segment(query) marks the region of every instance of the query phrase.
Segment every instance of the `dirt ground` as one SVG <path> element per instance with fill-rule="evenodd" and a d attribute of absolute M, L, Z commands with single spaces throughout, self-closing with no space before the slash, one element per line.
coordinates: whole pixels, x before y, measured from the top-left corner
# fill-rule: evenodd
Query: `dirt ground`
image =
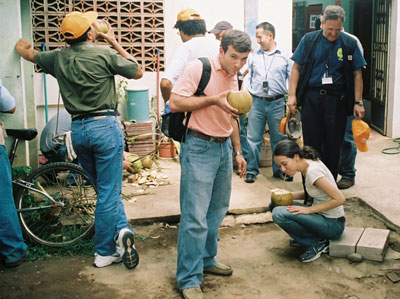
<path fill-rule="evenodd" d="M 346 258 L 332 258 L 326 255 L 311 263 L 305 264 L 298 262 L 299 249 L 288 247 L 289 237 L 273 223 L 255 225 L 220 228 L 219 259 L 224 262 L 233 266 L 234 272 L 232 277 L 218 277 L 210 275 L 205 275 L 202 287 L 206 298 L 337 298 L 383 298 L 394 299 L 400 298 L 400 282 L 394 284 L 386 277 L 386 273 L 395 272 L 400 273 L 400 259 L 386 260 L 382 262 L 364 261 L 358 264 L 350 263 Z M 181 298 L 175 279 L 176 260 L 177 224 L 156 223 L 152 225 L 136 227 L 136 232 L 145 238 L 137 241 L 137 247 L 140 254 L 140 263 L 137 269 L 128 272 L 121 263 L 101 269 L 92 267 L 93 258 L 80 256 L 62 257 L 53 257 L 43 260 L 24 263 L 16 269 L 0 268 L 0 298 L 164 298 Z M 346 206 L 347 226 L 386 228 L 382 221 L 375 217 L 369 209 L 361 205 L 355 200 L 350 200 Z M 390 251 L 395 254 L 400 251 L 400 236 L 392 231 L 390 235 Z"/>

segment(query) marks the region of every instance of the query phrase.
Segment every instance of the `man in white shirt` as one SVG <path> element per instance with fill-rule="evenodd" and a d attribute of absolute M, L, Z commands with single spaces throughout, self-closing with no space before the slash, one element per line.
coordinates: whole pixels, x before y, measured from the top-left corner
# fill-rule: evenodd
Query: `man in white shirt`
<path fill-rule="evenodd" d="M 188 8 L 178 12 L 177 21 L 174 28 L 177 28 L 183 44 L 177 48 L 171 61 L 168 65 L 160 83 L 161 92 L 165 102 L 169 101 L 171 89 L 179 77 L 183 69 L 188 62 L 200 57 L 216 56 L 219 52 L 220 42 L 214 38 L 205 36 L 206 32 L 206 25 L 204 21 L 196 10 Z"/>

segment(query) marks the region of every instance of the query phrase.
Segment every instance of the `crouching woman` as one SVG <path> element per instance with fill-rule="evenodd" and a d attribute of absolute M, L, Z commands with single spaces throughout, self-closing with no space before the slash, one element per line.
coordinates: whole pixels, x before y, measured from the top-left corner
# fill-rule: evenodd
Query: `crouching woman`
<path fill-rule="evenodd" d="M 295 202 L 289 206 L 271 206 L 272 215 L 274 222 L 289 234 L 292 239 L 290 242 L 290 246 L 301 247 L 306 251 L 299 256 L 300 262 L 310 262 L 315 260 L 328 251 L 329 241 L 337 239 L 341 236 L 344 230 L 345 224 L 344 210 L 343 206 L 346 201 L 344 196 L 338 188 L 332 174 L 319 158 L 318 154 L 313 148 L 306 146 L 301 149 L 298 144 L 290 140 L 283 140 L 278 143 L 275 148 L 273 154 L 275 162 L 286 175 L 291 176 L 300 171 L 305 178 L 305 188 L 309 196 L 313 198 L 313 204 L 310 206 Z M 293 199 L 304 199 L 305 194 L 304 191 L 292 192 Z"/>

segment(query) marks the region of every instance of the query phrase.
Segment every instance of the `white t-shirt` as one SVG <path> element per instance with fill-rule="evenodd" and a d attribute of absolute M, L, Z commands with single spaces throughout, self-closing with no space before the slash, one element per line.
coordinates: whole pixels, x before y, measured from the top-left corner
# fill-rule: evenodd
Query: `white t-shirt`
<path fill-rule="evenodd" d="M 0 111 L 6 112 L 12 110 L 15 106 L 15 99 L 8 90 L 7 88 L 2 85 L 2 81 L 0 79 Z M 5 140 L 6 134 L 2 120 L 0 118 L 0 145 L 4 145 L 5 144 Z"/>
<path fill-rule="evenodd" d="M 333 176 L 329 170 L 322 161 L 311 161 L 307 170 L 307 173 L 305 177 L 305 187 L 308 194 L 314 199 L 313 206 L 330 200 L 331 198 L 322 190 L 315 185 L 314 184 L 317 179 L 324 177 L 330 182 L 336 186 L 336 183 Z M 338 218 L 344 216 L 344 211 L 343 204 L 339 206 L 329 210 L 317 213 L 329 218 Z"/>
<path fill-rule="evenodd" d="M 214 56 L 219 53 L 220 42 L 214 38 L 205 36 L 199 37 L 194 37 L 188 41 L 179 46 L 175 52 L 171 61 L 168 65 L 165 72 L 162 77 L 163 79 L 167 79 L 171 81 L 173 85 L 175 84 L 184 67 L 185 67 L 187 63 L 197 58 Z"/>

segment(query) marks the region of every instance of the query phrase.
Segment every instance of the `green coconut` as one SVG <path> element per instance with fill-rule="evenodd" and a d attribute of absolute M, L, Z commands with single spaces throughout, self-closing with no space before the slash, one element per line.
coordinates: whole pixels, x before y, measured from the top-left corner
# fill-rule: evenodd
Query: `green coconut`
<path fill-rule="evenodd" d="M 238 114 L 241 115 L 248 113 L 252 105 L 253 101 L 252 102 L 252 97 L 248 91 L 233 91 L 228 94 L 228 95 L 227 99 L 230 105 L 238 110 Z"/>
<path fill-rule="evenodd" d="M 150 155 L 148 155 L 146 156 L 141 159 L 143 167 L 144 168 L 151 168 L 153 163 L 153 160 Z"/>
<path fill-rule="evenodd" d="M 285 206 L 292 205 L 293 203 L 293 196 L 291 192 L 287 190 L 281 189 L 274 189 L 272 190 L 271 191 L 271 202 L 276 206 Z"/>

